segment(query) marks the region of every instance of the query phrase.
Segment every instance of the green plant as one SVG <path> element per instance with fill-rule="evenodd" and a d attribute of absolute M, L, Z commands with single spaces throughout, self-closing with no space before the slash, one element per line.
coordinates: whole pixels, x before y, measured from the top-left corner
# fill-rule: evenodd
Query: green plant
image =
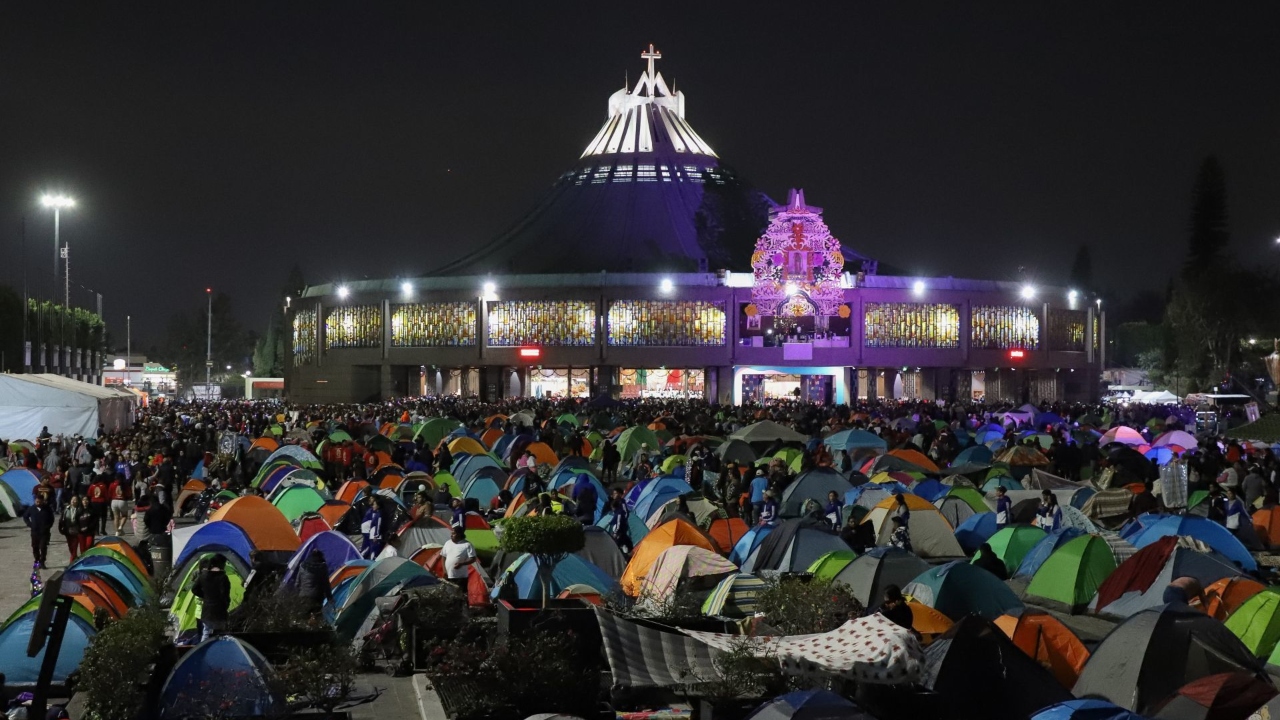
<path fill-rule="evenodd" d="M 299 602 L 297 596 L 287 593 L 264 593 L 247 593 L 242 603 L 231 615 L 231 626 L 234 631 L 249 633 L 284 632 L 312 630 L 326 627 L 320 618 L 310 614 L 303 603 Z"/>
<path fill-rule="evenodd" d="M 755 646 L 752 639 L 743 637 L 726 650 L 714 656 L 713 661 L 714 675 L 691 667 L 682 668 L 680 674 L 684 684 L 683 691 L 687 696 L 705 698 L 713 703 L 718 703 L 775 696 L 786 692 L 789 682 L 782 672 L 777 658 Z"/>
<path fill-rule="evenodd" d="M 349 644 L 335 642 L 326 646 L 296 649 L 291 651 L 286 661 L 275 666 L 272 681 L 273 689 L 293 707 L 313 707 L 330 714 L 351 696 L 359 666 L 357 654 Z"/>
<path fill-rule="evenodd" d="M 513 552 L 530 554 L 536 562 L 544 607 L 548 598 L 549 577 L 552 567 L 566 555 L 581 550 L 585 544 L 585 535 L 582 525 L 573 518 L 556 515 L 541 515 L 529 517 L 513 518 L 504 523 L 501 544 L 503 549 Z"/>
<path fill-rule="evenodd" d="M 839 627 L 850 618 L 860 615 L 864 609 L 860 602 L 854 597 L 852 589 L 843 583 L 813 578 L 784 577 L 769 580 L 758 596 L 758 608 L 764 615 L 768 624 L 789 635 L 828 632 Z"/>
<path fill-rule="evenodd" d="M 78 690 L 85 694 L 85 706 L 88 713 L 98 720 L 134 720 L 143 708 L 146 698 L 146 686 L 156 659 L 163 648 L 171 643 L 166 634 L 167 616 L 155 603 L 133 609 L 121 619 L 109 624 L 93 637 L 80 664 Z"/>

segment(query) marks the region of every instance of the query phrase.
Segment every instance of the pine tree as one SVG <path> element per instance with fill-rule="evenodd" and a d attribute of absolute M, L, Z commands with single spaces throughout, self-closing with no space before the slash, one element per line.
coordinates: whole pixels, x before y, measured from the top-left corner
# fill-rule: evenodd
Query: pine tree
<path fill-rule="evenodd" d="M 1225 258 L 1225 250 L 1230 238 L 1226 196 L 1225 173 L 1216 156 L 1210 156 L 1203 161 L 1196 179 L 1190 223 L 1190 233 L 1188 254 L 1183 271 L 1184 278 L 1191 280 L 1219 269 L 1219 265 Z"/>

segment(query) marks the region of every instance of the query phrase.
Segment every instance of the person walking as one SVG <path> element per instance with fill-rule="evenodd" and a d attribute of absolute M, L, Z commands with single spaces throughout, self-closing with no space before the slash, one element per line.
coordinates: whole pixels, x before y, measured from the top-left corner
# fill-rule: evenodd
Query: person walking
<path fill-rule="evenodd" d="M 1007 497 L 1007 489 L 1002 485 L 998 485 L 996 489 L 996 498 L 995 519 L 997 530 L 1002 529 L 1010 523 L 1012 516 L 1012 503 L 1011 499 Z"/>
<path fill-rule="evenodd" d="M 58 524 L 59 531 L 65 538 L 69 553 L 70 560 L 73 561 L 77 559 L 80 553 L 80 516 L 83 512 L 79 495 L 72 495 L 61 512 Z"/>
<path fill-rule="evenodd" d="M 1231 534 L 1238 536 L 1241 528 L 1250 522 L 1250 518 L 1246 510 L 1245 505 L 1239 494 L 1237 487 L 1227 486 L 1226 491 L 1225 527 Z"/>
<path fill-rule="evenodd" d="M 93 524 L 93 534 L 98 535 L 106 535 L 106 521 L 109 505 L 109 489 L 103 474 L 95 472 L 88 489 L 88 503 L 90 510 L 89 514 Z"/>
<path fill-rule="evenodd" d="M 51 506 L 43 494 L 37 494 L 33 504 L 26 509 L 23 514 L 23 519 L 30 531 L 34 564 L 40 569 L 44 569 L 47 557 L 47 552 L 52 530 L 55 524 L 55 517 Z"/>
<path fill-rule="evenodd" d="M 110 512 L 113 523 L 115 536 L 122 537 L 129 518 L 129 505 L 131 486 L 123 474 L 117 473 L 108 487 L 108 495 L 110 499 Z"/>
<path fill-rule="evenodd" d="M 216 635 L 224 634 L 227 628 L 230 600 L 230 584 L 225 572 L 226 557 L 216 553 L 209 561 L 208 567 L 199 575 L 192 589 L 194 595 L 202 600 L 201 619 L 203 629 L 201 637 L 202 642 Z"/>
<path fill-rule="evenodd" d="M 751 516 L 747 524 L 759 524 L 761 516 L 763 512 L 765 503 L 765 492 L 768 487 L 769 482 L 763 469 L 757 469 L 756 473 L 749 485 Z"/>

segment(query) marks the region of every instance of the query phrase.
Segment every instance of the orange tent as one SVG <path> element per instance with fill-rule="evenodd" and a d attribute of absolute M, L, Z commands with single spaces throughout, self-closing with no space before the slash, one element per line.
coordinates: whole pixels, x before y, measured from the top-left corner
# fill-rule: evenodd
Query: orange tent
<path fill-rule="evenodd" d="M 708 529 L 708 533 L 717 547 L 720 554 L 727 556 L 741 537 L 747 533 L 749 529 L 745 522 L 740 518 L 719 518 L 713 521 Z"/>
<path fill-rule="evenodd" d="M 375 451 L 369 454 L 372 456 L 371 461 L 367 458 L 366 465 L 372 465 L 376 470 L 386 465 L 393 464 L 391 457 L 388 453 L 381 451 Z"/>
<path fill-rule="evenodd" d="M 205 482 L 197 479 L 190 479 L 182 487 L 181 492 L 189 492 L 200 493 L 204 491 L 207 486 Z"/>
<path fill-rule="evenodd" d="M 328 523 L 331 528 L 337 526 L 345 515 L 350 511 L 350 504 L 342 501 L 330 501 L 318 509 L 317 513 Z"/>
<path fill-rule="evenodd" d="M 209 521 L 225 520 L 231 522 L 244 531 L 256 549 L 263 551 L 284 551 L 293 552 L 299 549 L 300 541 L 291 524 L 277 508 L 263 498 L 255 496 L 243 496 L 230 501 L 210 515 Z"/>
<path fill-rule="evenodd" d="M 398 425 L 395 423 L 389 422 L 383 424 L 379 429 L 379 434 L 390 438 L 393 432 L 397 429 Z"/>
<path fill-rule="evenodd" d="M 252 442 L 249 448 L 250 451 L 257 448 L 261 448 L 269 452 L 273 452 L 279 447 L 279 443 L 274 438 L 266 437 L 256 439 Z"/>
<path fill-rule="evenodd" d="M 404 480 L 404 476 L 394 473 L 386 473 L 379 482 L 379 489 L 389 489 L 396 492 Z"/>
<path fill-rule="evenodd" d="M 490 416 L 486 418 L 484 423 L 486 427 L 491 427 L 497 419 L 498 420 L 505 421 L 509 419 L 509 416 L 504 414 L 496 414 Z"/>
<path fill-rule="evenodd" d="M 94 546 L 113 550 L 125 556 L 136 568 L 140 570 L 144 577 L 149 577 L 150 575 L 144 562 L 133 547 L 123 540 L 117 537 L 108 536 L 95 542 Z"/>
<path fill-rule="evenodd" d="M 1024 609 L 1019 615 L 1003 615 L 994 622 L 1013 642 L 1019 649 L 1051 671 L 1056 679 L 1068 690 L 1073 687 L 1090 654 L 1078 638 L 1061 621 L 1046 613 Z"/>
<path fill-rule="evenodd" d="M 1218 580 L 1204 588 L 1205 605 L 1202 609 L 1209 615 L 1221 621 L 1225 621 L 1230 614 L 1246 601 L 1266 588 L 1263 584 L 1247 577 L 1229 577 Z"/>
<path fill-rule="evenodd" d="M 555 466 L 559 463 L 559 459 L 550 446 L 542 442 L 533 442 L 526 449 L 533 454 L 538 464 L 545 465 Z"/>
<path fill-rule="evenodd" d="M 1273 507 L 1260 509 L 1253 514 L 1253 524 L 1258 537 L 1271 548 L 1280 547 L 1280 506 L 1271 506 Z"/>
<path fill-rule="evenodd" d="M 954 623 L 947 616 L 933 608 L 927 606 L 911 599 L 908 603 L 912 611 L 912 627 L 921 637 L 922 644 L 927 646 L 952 627 Z"/>
<path fill-rule="evenodd" d="M 67 594 L 73 601 L 77 602 L 93 614 L 100 608 L 104 610 L 111 619 L 119 619 L 123 613 L 117 608 L 115 604 L 91 587 L 81 584 L 78 592 Z"/>
<path fill-rule="evenodd" d="M 907 449 L 896 449 L 888 452 L 888 454 L 913 464 L 927 471 L 936 473 L 940 471 L 935 463 L 926 456 L 918 451 Z"/>
<path fill-rule="evenodd" d="M 505 434 L 500 430 L 496 428 L 490 428 L 483 433 L 481 437 L 481 441 L 484 446 L 489 449 L 492 449 L 497 441 Z"/>
<path fill-rule="evenodd" d="M 712 539 L 688 521 L 676 517 L 651 530 L 636 546 L 620 581 L 624 592 L 633 597 L 639 594 L 641 582 L 646 576 L 659 555 L 668 548 L 679 545 L 688 545 L 700 547 L 714 553 L 717 549 Z"/>
<path fill-rule="evenodd" d="M 354 502 L 357 496 L 364 488 L 369 486 L 369 483 L 363 480 L 351 480 L 344 483 L 339 489 L 335 498 L 349 504 Z"/>
<path fill-rule="evenodd" d="M 357 576 L 366 569 L 369 565 L 354 565 L 349 563 L 336 570 L 330 577 L 330 582 L 331 588 L 335 588 L 344 580 L 348 578 Z"/>
<path fill-rule="evenodd" d="M 122 596 L 103 579 L 96 577 L 91 577 L 78 581 L 80 592 L 99 606 L 107 608 L 116 618 L 122 617 L 128 612 L 129 604 Z"/>
<path fill-rule="evenodd" d="M 421 566 L 439 578 L 445 577 L 444 559 L 441 555 L 442 546 L 428 545 L 416 551 L 410 558 L 411 561 Z M 468 604 L 473 607 L 481 607 L 490 605 L 487 587 L 476 565 L 472 563 L 469 567 L 467 592 L 468 596 Z"/>

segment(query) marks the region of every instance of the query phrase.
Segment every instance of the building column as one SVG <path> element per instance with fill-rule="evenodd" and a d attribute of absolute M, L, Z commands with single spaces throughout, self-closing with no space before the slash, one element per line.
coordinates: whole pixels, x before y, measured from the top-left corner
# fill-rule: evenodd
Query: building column
<path fill-rule="evenodd" d="M 396 394 L 390 365 L 386 363 L 379 364 L 379 395 L 385 400 L 394 398 Z"/>

